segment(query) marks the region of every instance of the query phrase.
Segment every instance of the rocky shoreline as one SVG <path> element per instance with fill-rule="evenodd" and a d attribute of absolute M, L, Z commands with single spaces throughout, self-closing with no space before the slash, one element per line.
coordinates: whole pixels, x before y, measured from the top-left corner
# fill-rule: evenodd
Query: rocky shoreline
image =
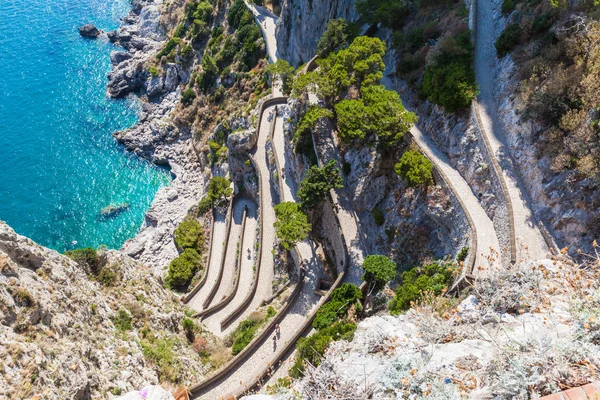
<path fill-rule="evenodd" d="M 191 133 L 182 131 L 172 122 L 170 115 L 179 102 L 181 94 L 180 84 L 189 80 L 188 72 L 171 62 L 160 75 L 154 76 L 147 71 L 147 63 L 159 50 L 167 39 L 166 29 L 161 22 L 161 0 L 132 0 L 132 9 L 129 15 L 123 19 L 124 24 L 117 30 L 107 33 L 109 40 L 122 46 L 124 50 L 111 53 L 112 72 L 108 76 L 107 93 L 110 97 L 117 98 L 136 94 L 141 102 L 141 108 L 138 124 L 132 128 L 114 133 L 114 137 L 130 151 L 155 164 L 169 167 L 174 178 L 170 186 L 161 188 L 157 193 L 138 234 L 123 245 L 121 251 L 151 267 L 155 275 L 160 276 L 165 268 L 178 254 L 172 238 L 174 230 L 186 215 L 189 209 L 198 203 L 205 192 L 208 174 L 193 147 Z"/>

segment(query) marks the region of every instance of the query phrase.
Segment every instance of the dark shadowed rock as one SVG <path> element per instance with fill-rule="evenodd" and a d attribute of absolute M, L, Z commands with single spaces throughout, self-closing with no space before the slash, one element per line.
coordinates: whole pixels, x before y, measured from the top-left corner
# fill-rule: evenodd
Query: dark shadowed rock
<path fill-rule="evenodd" d="M 110 59 L 112 64 L 115 65 L 122 63 L 124 61 L 128 60 L 132 58 L 132 56 L 130 53 L 122 51 L 112 51 L 110 55 Z"/>
<path fill-rule="evenodd" d="M 79 32 L 82 37 L 91 38 L 96 38 L 100 35 L 101 31 L 91 24 L 86 24 L 79 28 Z"/>

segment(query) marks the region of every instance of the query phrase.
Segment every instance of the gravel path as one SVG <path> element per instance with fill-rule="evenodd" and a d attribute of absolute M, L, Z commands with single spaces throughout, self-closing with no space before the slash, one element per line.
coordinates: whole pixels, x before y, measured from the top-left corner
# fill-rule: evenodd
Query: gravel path
<path fill-rule="evenodd" d="M 243 197 L 235 201 L 233 214 L 234 218 L 227 253 L 227 258 L 224 271 L 221 287 L 228 290 L 219 291 L 210 306 L 219 303 L 218 299 L 224 296 L 228 296 L 234 288 L 235 280 L 238 272 L 234 269 L 239 235 L 241 234 L 242 216 L 246 205 L 248 209 L 241 253 L 240 254 L 241 260 L 240 281 L 233 300 L 221 310 L 205 318 L 202 322 L 209 330 L 219 337 L 223 337 L 233 329 L 237 325 L 229 325 L 228 329 L 222 331 L 220 323 L 224 319 L 235 309 L 242 303 L 245 297 L 250 292 L 254 277 L 254 273 L 253 269 L 256 252 L 257 206 L 251 199 Z M 237 236 L 235 236 L 234 230 L 239 231 Z M 246 250 L 250 248 L 250 255 Z"/>
<path fill-rule="evenodd" d="M 216 282 L 221 263 L 223 243 L 224 243 L 226 236 L 226 223 L 224 214 L 217 213 L 215 216 L 213 233 L 210 264 L 208 267 L 208 276 L 205 284 L 187 304 L 190 308 L 197 312 L 202 311 L 202 304 L 212 289 Z"/>
<path fill-rule="evenodd" d="M 493 1 L 477 1 L 477 19 L 475 61 L 476 78 L 480 86 L 480 92 L 478 99 L 483 134 L 487 136 L 491 147 L 491 152 L 495 155 L 502 170 L 503 175 L 513 207 L 517 248 L 517 259 L 522 258 L 528 253 L 530 259 L 537 259 L 546 258 L 549 254 L 549 250 L 538 228 L 537 223 L 531 211 L 529 197 L 511 157 L 506 138 L 498 121 L 494 103 L 492 86 L 493 82 L 492 71 L 497 60 L 494 46 L 493 13 Z"/>

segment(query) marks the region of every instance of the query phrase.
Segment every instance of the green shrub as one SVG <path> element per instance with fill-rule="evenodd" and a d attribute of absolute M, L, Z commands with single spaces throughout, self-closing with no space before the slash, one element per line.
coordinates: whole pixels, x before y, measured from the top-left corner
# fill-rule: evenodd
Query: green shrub
<path fill-rule="evenodd" d="M 151 76 L 156 77 L 159 75 L 159 71 L 157 67 L 155 66 L 150 66 L 148 70 Z"/>
<path fill-rule="evenodd" d="M 311 363 L 314 367 L 319 365 L 324 354 L 332 341 L 343 340 L 352 340 L 356 325 L 352 323 L 339 322 L 322 329 L 316 333 L 305 338 L 299 339 L 297 345 L 296 360 L 290 371 L 290 376 L 294 378 L 298 378 L 302 377 L 306 363 Z"/>
<path fill-rule="evenodd" d="M 362 277 L 363 281 L 367 282 L 369 286 L 369 293 L 381 289 L 390 281 L 396 277 L 396 265 L 389 257 L 382 255 L 368 255 L 363 262 L 363 268 L 365 272 Z"/>
<path fill-rule="evenodd" d="M 504 30 L 498 38 L 495 43 L 496 50 L 499 57 L 503 57 L 511 51 L 519 42 L 521 34 L 521 29 L 519 24 L 511 24 Z"/>
<path fill-rule="evenodd" d="M 351 27 L 352 25 L 342 18 L 337 19 L 332 19 L 328 21 L 326 29 L 319 40 L 317 46 L 317 57 L 322 58 L 326 57 L 331 53 L 342 49 L 348 46 L 354 37 Z"/>
<path fill-rule="evenodd" d="M 184 91 L 183 92 L 181 98 L 181 103 L 185 105 L 185 106 L 189 105 L 193 102 L 196 97 L 196 95 L 193 89 L 189 88 Z"/>
<path fill-rule="evenodd" d="M 161 59 L 164 56 L 168 56 L 175 48 L 180 42 L 180 38 L 174 37 L 169 40 L 166 44 L 164 48 L 156 55 L 157 59 Z"/>
<path fill-rule="evenodd" d="M 331 189 L 343 187 L 343 181 L 340 175 L 339 170 L 336 165 L 335 160 L 332 160 L 323 167 L 314 166 L 309 169 L 301 183 L 297 194 L 304 209 L 311 209 L 318 205 L 327 195 Z"/>
<path fill-rule="evenodd" d="M 292 202 L 283 202 L 274 207 L 275 213 L 277 218 L 274 224 L 276 230 L 276 234 L 282 245 L 285 249 L 289 250 L 297 243 L 305 239 L 313 226 L 309 223 L 308 217 L 301 209 L 300 203 Z"/>
<path fill-rule="evenodd" d="M 198 206 L 198 215 L 200 216 L 205 214 L 211 210 L 212 208 L 212 203 L 209 197 L 205 196 L 200 202 Z"/>
<path fill-rule="evenodd" d="M 77 263 L 78 265 L 91 272 L 96 272 L 100 265 L 100 259 L 95 249 L 89 247 L 85 248 L 66 251 L 65 254 L 67 256 Z"/>
<path fill-rule="evenodd" d="M 31 294 L 24 288 L 19 288 L 12 294 L 15 301 L 17 303 L 26 307 L 30 307 L 34 305 L 35 304 L 35 300 Z"/>
<path fill-rule="evenodd" d="M 466 258 L 470 249 L 468 246 L 464 246 L 459 252 L 456 257 L 456 260 L 459 262 L 463 262 Z"/>
<path fill-rule="evenodd" d="M 249 70 L 257 64 L 260 54 L 258 53 L 262 46 L 262 34 L 260 28 L 255 24 L 251 23 L 243 26 L 236 32 L 236 40 L 240 48 L 239 51 L 246 67 Z"/>
<path fill-rule="evenodd" d="M 402 282 L 396 289 L 396 294 L 393 300 L 389 303 L 389 308 L 392 314 L 397 314 L 407 310 L 411 307 L 411 302 L 417 301 L 424 292 L 431 292 L 436 295 L 440 295 L 444 290 L 452 281 L 454 269 L 452 265 L 441 262 L 434 262 L 421 267 L 415 267 L 407 271 L 402 274 Z"/>
<path fill-rule="evenodd" d="M 182 321 L 182 327 L 185 333 L 188 340 L 188 341 L 193 342 L 195 336 L 195 332 L 197 329 L 197 327 L 195 323 L 192 319 L 185 317 Z"/>
<path fill-rule="evenodd" d="M 317 312 L 312 324 L 313 327 L 318 330 L 331 326 L 340 319 L 341 316 L 345 315 L 346 311 L 345 304 L 339 301 L 330 301 L 325 304 L 321 306 Z"/>
<path fill-rule="evenodd" d="M 142 348 L 142 352 L 145 358 L 156 367 L 158 375 L 159 381 L 168 381 L 174 383 L 179 383 L 182 375 L 181 371 L 182 367 L 181 363 L 177 355 L 177 348 L 179 344 L 177 340 L 173 338 L 154 338 L 151 334 L 148 339 L 141 340 L 140 344 Z"/>
<path fill-rule="evenodd" d="M 110 318 L 113 323 L 115 327 L 118 331 L 123 332 L 128 331 L 132 329 L 131 323 L 132 319 L 129 313 L 125 309 L 120 309 L 116 315 Z"/>
<path fill-rule="evenodd" d="M 441 39 L 436 46 L 439 50 L 436 57 L 427 65 L 420 90 L 420 94 L 425 96 L 431 101 L 436 104 L 442 105 L 447 112 L 455 112 L 460 109 L 469 107 L 478 92 L 473 65 L 474 51 L 468 30 L 455 36 L 446 36 Z"/>
<path fill-rule="evenodd" d="M 231 188 L 231 182 L 227 179 L 223 177 L 217 176 L 213 176 L 210 181 L 207 196 L 210 200 L 213 205 L 219 204 L 223 200 L 229 197 L 233 194 L 233 188 Z"/>
<path fill-rule="evenodd" d="M 401 28 L 404 21 L 410 12 L 410 3 L 402 0 L 359 0 L 356 4 L 356 9 L 362 21 L 366 22 L 373 25 L 381 23 L 384 27 L 392 29 L 397 29 Z"/>
<path fill-rule="evenodd" d="M 243 0 L 235 0 L 234 4 L 230 7 L 229 12 L 227 16 L 227 20 L 230 26 L 234 29 L 236 29 L 243 25 L 243 23 L 247 23 L 247 13 L 252 17 L 252 15 L 248 9 L 247 9 Z"/>
<path fill-rule="evenodd" d="M 170 263 L 165 283 L 167 286 L 173 289 L 185 289 L 189 284 L 192 278 L 201 266 L 201 256 L 194 248 L 186 248 L 181 254 Z"/>
<path fill-rule="evenodd" d="M 383 225 L 385 221 L 385 218 L 383 213 L 380 208 L 376 207 L 371 211 L 371 213 L 375 223 L 379 226 Z"/>
<path fill-rule="evenodd" d="M 501 10 L 504 15 L 507 15 L 511 13 L 516 9 L 516 6 L 517 0 L 503 0 Z"/>
<path fill-rule="evenodd" d="M 416 150 L 409 150 L 404 152 L 400 160 L 395 166 L 395 172 L 406 181 L 409 186 L 414 187 L 423 185 L 427 186 L 433 184 L 433 177 L 432 173 L 433 165 L 426 157 Z"/>
<path fill-rule="evenodd" d="M 174 233 L 174 239 L 175 243 L 179 249 L 194 248 L 192 249 L 201 250 L 204 240 L 203 228 L 197 220 L 193 219 L 191 220 L 184 220 L 177 228 Z"/>
<path fill-rule="evenodd" d="M 281 80 L 283 85 L 282 90 L 285 95 L 289 94 L 291 90 L 291 86 L 293 81 L 294 72 L 294 68 L 286 61 L 282 59 L 278 59 L 275 63 L 271 64 L 267 67 L 267 72 L 273 76 L 277 76 Z"/>
<path fill-rule="evenodd" d="M 114 267 L 110 266 L 104 266 L 98 273 L 96 277 L 97 280 L 103 285 L 107 287 L 112 287 L 115 282 L 116 281 L 118 276 L 116 271 L 115 271 Z"/>
<path fill-rule="evenodd" d="M 205 1 L 198 1 L 194 0 L 186 4 L 185 10 L 185 14 L 187 21 L 192 21 L 197 20 L 205 22 L 209 22 L 212 16 L 212 12 L 213 8 L 209 2 Z"/>

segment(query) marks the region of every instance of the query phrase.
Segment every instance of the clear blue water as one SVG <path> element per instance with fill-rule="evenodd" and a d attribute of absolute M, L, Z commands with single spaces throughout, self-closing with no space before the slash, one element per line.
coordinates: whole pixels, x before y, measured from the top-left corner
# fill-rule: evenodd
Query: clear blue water
<path fill-rule="evenodd" d="M 137 119 L 137 102 L 133 99 L 111 100 L 106 97 L 106 76 L 110 69 L 109 53 L 117 47 L 103 40 L 85 40 L 79 36 L 77 28 L 85 23 L 92 23 L 104 30 L 115 29 L 129 10 L 129 0 L 0 0 L 0 220 L 5 221 L 19 233 L 27 236 L 43 245 L 62 251 L 76 247 L 105 245 L 115 249 L 137 233 L 157 190 L 170 182 L 170 173 L 127 153 L 112 137 L 112 132 L 135 125 Z M 103 220 L 98 218 L 100 210 L 109 203 L 129 202 L 130 209 L 113 219 Z"/>

